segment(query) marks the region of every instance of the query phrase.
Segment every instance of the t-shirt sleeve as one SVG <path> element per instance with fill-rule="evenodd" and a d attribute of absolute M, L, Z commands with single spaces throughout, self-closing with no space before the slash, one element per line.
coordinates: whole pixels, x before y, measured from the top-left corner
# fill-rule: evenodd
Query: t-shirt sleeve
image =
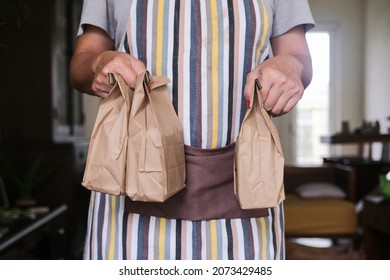
<path fill-rule="evenodd" d="M 86 24 L 93 25 L 102 29 L 108 34 L 110 38 L 114 40 L 115 36 L 115 28 L 116 24 L 115 23 L 113 7 L 111 3 L 113 1 L 105 0 L 83 0 L 83 8 L 80 20 L 80 23 L 77 35 L 81 35 L 84 31 L 84 27 Z"/>
<path fill-rule="evenodd" d="M 299 25 L 303 25 L 306 31 L 310 30 L 315 26 L 315 22 L 312 15 L 309 4 L 307 0 L 274 0 L 274 5 L 273 22 L 272 33 L 271 37 L 275 37 L 283 34 L 292 28 Z"/>

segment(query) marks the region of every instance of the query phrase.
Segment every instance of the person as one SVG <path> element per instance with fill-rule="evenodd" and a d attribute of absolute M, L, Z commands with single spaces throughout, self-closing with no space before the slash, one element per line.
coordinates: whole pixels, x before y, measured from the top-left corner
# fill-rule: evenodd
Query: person
<path fill-rule="evenodd" d="M 186 157 L 187 179 L 185 189 L 163 203 L 134 202 L 124 196 L 112 196 L 97 192 L 91 193 L 84 259 L 285 259 L 283 202 L 275 208 L 242 210 L 234 198 L 233 175 L 234 145 L 246 110 L 247 102 L 253 93 L 254 82 L 257 78 L 262 86 L 261 92 L 265 109 L 273 116 L 281 116 L 292 110 L 311 81 L 312 73 L 311 59 L 305 36 L 306 32 L 315 25 L 307 0 L 284 1 L 280 0 L 263 0 L 239 1 L 227 0 L 195 1 L 84 0 L 77 43 L 70 65 L 71 85 L 81 92 L 106 98 L 111 88 L 107 78 L 108 73 L 118 73 L 130 88 L 134 88 L 136 77 L 147 70 L 153 75 L 166 75 L 171 81 L 168 86 L 174 108 L 183 126 Z"/>

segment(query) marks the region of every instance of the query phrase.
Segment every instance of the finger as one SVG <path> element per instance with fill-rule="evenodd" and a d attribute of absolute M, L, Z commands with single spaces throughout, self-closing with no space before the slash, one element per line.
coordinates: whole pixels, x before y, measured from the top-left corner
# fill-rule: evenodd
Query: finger
<path fill-rule="evenodd" d="M 273 84 L 272 79 L 268 79 L 263 75 L 261 75 L 259 79 L 259 81 L 262 87 L 260 91 L 260 92 L 262 99 L 264 108 L 267 110 L 265 107 L 266 101 L 267 100 L 271 90 L 273 88 Z"/>
<path fill-rule="evenodd" d="M 282 111 L 283 114 L 290 112 L 296 105 L 300 99 L 302 97 L 298 96 L 293 96 L 292 98 L 288 100 L 288 101 L 284 107 L 284 109 Z"/>
<path fill-rule="evenodd" d="M 257 76 L 256 72 L 252 71 L 247 76 L 246 85 L 245 83 L 244 90 L 244 95 L 247 102 L 247 107 L 249 108 L 251 105 L 251 101 L 253 97 L 254 86 L 255 84 L 255 80 L 258 79 L 258 74 Z"/>
<path fill-rule="evenodd" d="M 127 85 L 131 88 L 135 88 L 136 81 L 138 76 L 146 71 L 144 64 L 140 61 L 136 59 L 130 59 L 128 60 L 127 60 L 124 66 L 125 67 L 120 68 L 120 72 L 117 74 L 121 75 Z"/>
<path fill-rule="evenodd" d="M 101 71 L 98 75 L 96 75 L 92 84 L 92 89 L 96 94 L 100 96 L 104 95 L 108 95 L 112 88 L 112 86 L 109 82 L 108 80 L 108 76 L 104 75 Z"/>
<path fill-rule="evenodd" d="M 263 79 L 263 87 L 261 91 L 260 91 L 263 98 L 263 105 L 265 110 L 270 111 L 273 109 L 283 92 L 283 89 L 279 86 L 277 82 L 271 79 Z"/>
<path fill-rule="evenodd" d="M 109 95 L 107 92 L 95 92 L 96 95 L 100 97 L 105 98 Z"/>

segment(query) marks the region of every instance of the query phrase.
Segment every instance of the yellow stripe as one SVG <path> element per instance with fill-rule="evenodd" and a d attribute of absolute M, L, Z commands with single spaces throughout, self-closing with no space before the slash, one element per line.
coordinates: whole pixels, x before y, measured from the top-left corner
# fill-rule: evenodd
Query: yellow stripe
<path fill-rule="evenodd" d="M 212 66 L 211 64 L 212 72 L 212 106 L 213 110 L 212 117 L 212 140 L 211 147 L 216 149 L 218 137 L 218 40 L 218 21 L 217 6 L 216 1 L 211 1 L 211 5 L 212 27 Z"/>
<path fill-rule="evenodd" d="M 211 248 L 211 259 L 213 260 L 217 260 L 218 256 L 217 254 L 218 242 L 217 235 L 216 224 L 216 220 L 211 220 L 210 222 L 211 240 L 212 247 Z"/>
<path fill-rule="evenodd" d="M 109 259 L 113 260 L 114 259 L 115 241 L 115 235 L 116 237 L 115 230 L 115 226 L 116 218 L 115 220 L 116 206 L 116 200 L 115 196 L 111 196 L 111 217 L 110 234 L 109 238 L 110 242 L 109 249 Z"/>
<path fill-rule="evenodd" d="M 160 225 L 159 242 L 159 258 L 160 260 L 164 260 L 165 258 L 165 253 L 164 255 L 165 249 L 165 238 L 166 224 L 166 220 L 165 218 L 161 218 L 160 221 Z"/>
<path fill-rule="evenodd" d="M 262 246 L 261 259 L 266 260 L 267 258 L 267 239 L 265 218 L 263 217 L 260 218 L 261 230 Z"/>
<path fill-rule="evenodd" d="M 158 1 L 157 22 L 157 26 L 156 51 L 156 75 L 162 75 L 162 59 L 163 53 L 162 55 L 163 45 L 163 35 L 164 11 L 164 0 L 160 0 Z"/>
<path fill-rule="evenodd" d="M 263 49 L 266 42 L 266 40 L 269 28 L 269 21 L 267 11 L 265 6 L 263 2 L 263 0 L 261 0 L 261 2 L 263 9 L 263 19 L 264 17 L 263 24 L 263 32 L 261 42 L 256 52 L 256 61 L 258 61 L 262 49 Z"/>

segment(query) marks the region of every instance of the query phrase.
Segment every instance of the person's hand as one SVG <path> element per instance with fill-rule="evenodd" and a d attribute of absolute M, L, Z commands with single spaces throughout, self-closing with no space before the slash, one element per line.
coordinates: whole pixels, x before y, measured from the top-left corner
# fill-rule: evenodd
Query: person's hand
<path fill-rule="evenodd" d="M 112 87 L 109 82 L 108 77 L 108 73 L 114 73 L 120 75 L 129 87 L 133 87 L 138 75 L 146 71 L 144 64 L 129 54 L 122 52 L 114 51 L 115 47 L 114 42 L 103 29 L 92 25 L 86 25 L 84 28 L 84 33 L 78 37 L 77 43 L 70 64 L 70 81 L 73 87 L 81 92 L 106 98 Z"/>
<path fill-rule="evenodd" d="M 136 79 L 138 75 L 146 71 L 145 65 L 141 61 L 126 53 L 113 51 L 105 51 L 97 56 L 91 68 L 94 69 L 94 78 L 91 87 L 93 92 L 98 96 L 105 98 L 111 90 L 112 86 L 109 82 L 108 77 L 108 73 L 117 73 L 123 78 L 125 82 L 129 87 L 134 88 Z"/>
<path fill-rule="evenodd" d="M 290 112 L 303 95 L 304 90 L 304 86 L 301 80 L 302 69 L 303 67 L 297 58 L 291 55 L 280 55 L 275 57 L 267 59 L 248 74 L 246 84 L 244 90 L 244 95 L 247 100 L 251 100 L 254 89 L 255 79 L 258 79 L 262 87 L 260 91 L 262 97 L 265 110 L 269 112 L 271 116 L 279 116 Z"/>

